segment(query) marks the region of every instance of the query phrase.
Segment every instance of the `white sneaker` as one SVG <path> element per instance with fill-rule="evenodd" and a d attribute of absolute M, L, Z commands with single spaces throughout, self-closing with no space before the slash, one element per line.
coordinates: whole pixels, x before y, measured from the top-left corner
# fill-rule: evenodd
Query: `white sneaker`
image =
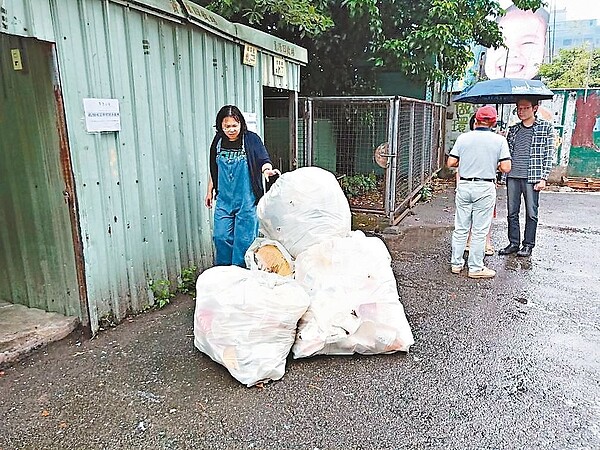
<path fill-rule="evenodd" d="M 474 272 L 470 271 L 469 270 L 468 277 L 471 278 L 491 278 L 495 277 L 496 273 L 497 272 L 493 270 L 486 267 L 485 266 L 482 270 Z"/>
<path fill-rule="evenodd" d="M 451 272 L 454 274 L 459 274 L 462 270 L 464 266 L 462 265 L 452 265 L 451 268 Z"/>

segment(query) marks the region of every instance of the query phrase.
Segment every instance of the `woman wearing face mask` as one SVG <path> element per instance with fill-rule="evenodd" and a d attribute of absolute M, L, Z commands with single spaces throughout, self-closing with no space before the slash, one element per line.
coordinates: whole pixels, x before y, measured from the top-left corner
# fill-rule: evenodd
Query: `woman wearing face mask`
<path fill-rule="evenodd" d="M 206 207 L 211 208 L 215 205 L 214 220 L 214 240 L 216 252 L 215 265 L 237 265 L 245 268 L 244 257 L 246 251 L 257 236 L 258 228 L 258 220 L 255 207 L 263 193 L 262 177 L 268 178 L 276 174 L 264 144 L 258 135 L 248 130 L 245 120 L 241 112 L 236 106 L 226 105 L 221 108 L 216 117 L 215 127 L 217 131 L 210 148 L 210 175 L 205 202 Z"/>

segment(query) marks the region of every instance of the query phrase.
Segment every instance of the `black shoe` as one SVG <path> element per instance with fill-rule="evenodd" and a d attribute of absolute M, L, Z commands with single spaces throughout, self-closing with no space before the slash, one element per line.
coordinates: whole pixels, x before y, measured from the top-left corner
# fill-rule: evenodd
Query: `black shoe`
<path fill-rule="evenodd" d="M 528 245 L 524 245 L 516 254 L 516 256 L 521 257 L 529 257 L 531 256 L 533 247 Z"/>
<path fill-rule="evenodd" d="M 511 244 L 504 248 L 499 250 L 498 253 L 500 255 L 507 255 L 518 252 L 519 250 L 519 245 L 517 244 Z"/>

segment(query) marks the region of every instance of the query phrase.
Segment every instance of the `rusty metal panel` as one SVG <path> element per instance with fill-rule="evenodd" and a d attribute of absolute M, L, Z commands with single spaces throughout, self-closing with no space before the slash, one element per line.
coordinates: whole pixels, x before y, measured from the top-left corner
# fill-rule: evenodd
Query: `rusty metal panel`
<path fill-rule="evenodd" d="M 564 113 L 562 125 L 562 134 L 560 142 L 559 155 L 558 161 L 560 166 L 568 167 L 569 163 L 572 137 L 575 126 L 575 117 L 577 92 L 570 92 L 565 96 Z"/>
<path fill-rule="evenodd" d="M 55 93 L 52 44 L 0 33 L 0 237 L 0 299 L 15 303 L 72 316 L 85 317 L 81 310 L 68 203 L 65 199 L 66 186 L 63 174 L 60 136 L 57 128 L 60 122 Z"/>

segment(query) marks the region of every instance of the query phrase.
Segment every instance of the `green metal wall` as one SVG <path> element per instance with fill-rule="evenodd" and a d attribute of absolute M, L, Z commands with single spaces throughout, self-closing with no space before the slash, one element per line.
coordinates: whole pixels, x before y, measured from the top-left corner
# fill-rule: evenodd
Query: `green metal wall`
<path fill-rule="evenodd" d="M 49 43 L 0 34 L 0 265 L 0 300 L 73 316 L 81 315 L 69 211 L 63 195 L 65 188 L 62 169 L 57 125 L 59 121 L 52 74 L 52 47 Z M 11 50 L 19 50 L 22 69 L 14 71 Z"/>
<path fill-rule="evenodd" d="M 557 159 L 558 165 L 567 168 L 561 172 L 572 177 L 585 177 L 600 178 L 600 89 L 556 89 L 554 99 L 550 105 L 546 105 L 553 115 L 556 134 Z"/>
<path fill-rule="evenodd" d="M 328 119 L 315 119 L 313 122 L 313 144 L 315 151 L 313 153 L 313 165 L 326 169 L 334 173 L 336 172 L 336 165 L 337 153 L 335 131 L 333 122 Z"/>
<path fill-rule="evenodd" d="M 289 118 L 267 118 L 265 121 L 265 140 L 270 156 L 276 167 L 286 168 L 289 167 Z M 328 170 L 332 172 L 336 171 L 336 151 L 335 134 L 332 122 L 326 119 L 315 119 L 313 123 L 313 147 L 319 150 L 314 153 L 314 165 Z M 299 122 L 298 133 L 301 136 L 299 148 L 303 150 L 304 122 Z M 301 155 L 300 167 L 306 165 Z"/>
<path fill-rule="evenodd" d="M 264 85 L 294 90 L 299 88 L 299 61 L 306 58 L 306 50 L 289 46 L 296 53 L 286 60 L 286 77 L 276 77 L 268 70 L 276 53 L 259 49 L 256 66 L 242 65 L 243 45 L 233 32 L 251 37 L 249 30 L 211 15 L 186 1 L 155 0 L 122 2 L 103 0 L 5 0 L 7 13 L 8 33 L 35 36 L 38 32 L 56 44 L 65 109 L 69 144 L 76 186 L 91 328 L 95 331 L 102 316 L 111 315 L 120 321 L 129 311 L 138 311 L 151 303 L 150 280 L 169 279 L 174 287 L 182 269 L 195 265 L 203 269 L 212 265 L 212 213 L 203 206 L 208 177 L 208 148 L 214 134 L 214 118 L 219 108 L 226 103 L 237 104 L 243 112 L 257 113 L 259 133 L 263 127 L 262 94 Z M 107 98 L 120 101 L 121 132 L 88 133 L 85 128 L 83 98 Z M 283 43 L 260 34 L 257 41 L 291 52 Z"/>
<path fill-rule="evenodd" d="M 267 117 L 265 119 L 264 132 L 264 141 L 272 161 L 275 167 L 285 170 L 290 166 L 289 145 L 290 134 L 289 119 L 287 118 L 273 118 Z"/>

